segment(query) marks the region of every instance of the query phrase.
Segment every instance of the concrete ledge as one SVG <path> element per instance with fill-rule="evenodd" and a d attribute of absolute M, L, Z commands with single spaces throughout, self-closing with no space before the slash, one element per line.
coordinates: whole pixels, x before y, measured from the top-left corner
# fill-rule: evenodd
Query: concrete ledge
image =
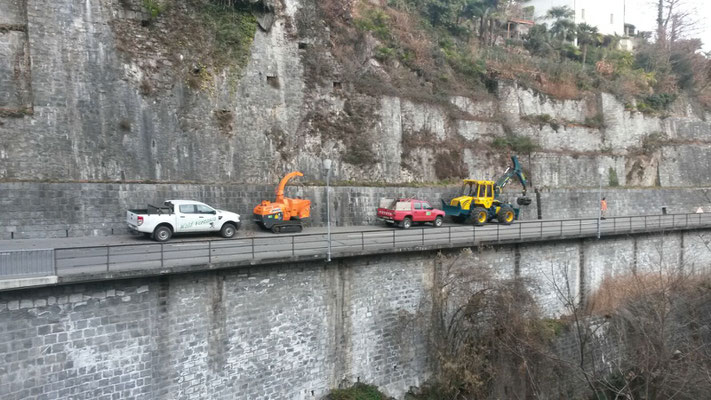
<path fill-rule="evenodd" d="M 4 291 L 18 289 L 33 287 L 39 287 L 53 285 L 58 283 L 58 277 L 53 275 L 54 276 L 32 277 L 20 278 L 8 279 L 0 280 L 0 291 Z"/>

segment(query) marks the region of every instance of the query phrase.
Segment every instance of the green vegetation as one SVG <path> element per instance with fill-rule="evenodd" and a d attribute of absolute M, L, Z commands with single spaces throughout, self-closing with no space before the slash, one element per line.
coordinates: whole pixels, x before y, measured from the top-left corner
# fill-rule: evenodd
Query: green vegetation
<path fill-rule="evenodd" d="M 509 31 L 508 20 L 532 19 L 532 10 L 524 0 L 390 0 L 383 6 L 363 1 L 358 2 L 352 23 L 331 10 L 338 9 L 336 0 L 324 0 L 322 7 L 328 15 L 326 19 L 333 26 L 337 45 L 342 48 L 355 45 L 354 37 L 367 33 L 377 40 L 372 56 L 390 69 L 390 79 L 381 78 L 381 84 L 370 82 L 368 88 L 406 96 L 415 92 L 420 96 L 424 92 L 435 97 L 461 91 L 478 92 L 482 89 L 496 91 L 495 81 L 511 80 L 557 98 L 579 98 L 586 92 L 604 91 L 612 93 L 629 105 L 637 103 L 637 111 L 663 114 L 678 96 L 683 94 L 696 99 L 711 110 L 711 63 L 700 51 L 700 41 L 672 38 L 663 45 L 649 42 L 645 37 L 635 37 L 638 45 L 634 54 L 619 48 L 621 37 L 601 34 L 594 26 L 574 23 L 571 9 L 560 7 L 551 9 L 543 23 L 532 26 L 526 35 L 517 36 Z M 338 51 L 344 64 L 353 63 L 357 50 Z M 592 117 L 584 122 L 585 126 L 604 128 L 604 120 Z M 420 80 L 416 84 L 402 72 L 403 65 Z M 374 78 L 360 75 L 353 77 L 354 81 Z M 353 25 L 359 34 L 352 34 Z"/>
<path fill-rule="evenodd" d="M 677 99 L 678 95 L 676 94 L 664 93 L 659 94 L 655 94 L 648 96 L 641 100 L 637 102 L 637 111 L 644 113 L 652 113 L 659 112 L 667 110 L 670 105 Z"/>
<path fill-rule="evenodd" d="M 253 7 L 242 5 L 229 6 L 207 2 L 200 11 L 204 22 L 213 32 L 216 47 L 213 56 L 217 65 L 225 66 L 229 65 L 240 70 L 246 65 L 249 60 L 251 47 L 257 27 L 257 22 L 253 12 Z"/>
<path fill-rule="evenodd" d="M 604 129 L 605 127 L 604 117 L 602 114 L 598 113 L 593 117 L 586 117 L 584 122 L 583 125 L 590 128 L 599 129 Z"/>
<path fill-rule="evenodd" d="M 521 118 L 523 120 L 535 125 L 539 125 L 539 129 L 542 129 L 544 125 L 548 125 L 557 132 L 561 128 L 561 123 L 557 120 L 548 114 L 540 114 L 538 115 L 527 115 Z"/>
<path fill-rule="evenodd" d="M 143 6 L 146 10 L 148 14 L 149 21 L 153 21 L 159 17 L 166 9 L 166 5 L 160 3 L 156 0 L 143 0 Z"/>
<path fill-rule="evenodd" d="M 652 132 L 643 138 L 642 143 L 642 153 L 647 154 L 651 154 L 655 152 L 668 143 L 669 139 L 664 132 Z"/>
<path fill-rule="evenodd" d="M 502 150 L 507 149 L 520 154 L 529 154 L 539 149 L 540 146 L 534 140 L 527 136 L 510 134 L 503 137 L 495 137 L 492 143 L 492 147 Z"/>
<path fill-rule="evenodd" d="M 345 389 L 336 389 L 331 391 L 326 397 L 327 400 L 388 400 L 389 398 L 378 390 L 378 388 L 374 386 L 361 383 L 355 383 L 352 387 Z"/>
<path fill-rule="evenodd" d="M 608 183 L 610 187 L 618 187 L 619 185 L 619 180 L 615 169 L 611 167 L 610 166 L 608 173 Z"/>

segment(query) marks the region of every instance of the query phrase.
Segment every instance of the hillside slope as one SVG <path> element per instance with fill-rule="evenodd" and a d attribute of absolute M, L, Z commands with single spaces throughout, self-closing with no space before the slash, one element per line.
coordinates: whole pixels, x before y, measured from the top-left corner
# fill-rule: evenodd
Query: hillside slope
<path fill-rule="evenodd" d="M 335 159 L 335 179 L 362 183 L 385 182 L 390 183 L 450 181 L 466 176 L 490 177 L 502 172 L 509 151 L 521 154 L 536 187 L 595 186 L 598 166 L 606 169 L 605 183 L 640 186 L 694 186 L 711 184 L 711 122 L 682 97 L 665 115 L 648 115 L 632 110 L 614 95 L 586 91 L 559 101 L 517 81 L 515 76 L 489 76 L 484 81 L 464 81 L 461 72 L 432 58 L 432 67 L 448 73 L 448 83 L 434 82 L 396 59 L 383 57 L 383 40 L 367 25 L 361 2 L 290 0 L 241 5 L 226 11 L 209 0 L 173 1 L 108 0 L 97 2 L 41 1 L 31 4 L 16 0 L 0 1 L 0 53 L 11 65 L 2 65 L 0 108 L 0 180 L 271 183 L 287 170 L 299 169 L 312 181 L 322 180 L 321 159 L 328 157 Z"/>

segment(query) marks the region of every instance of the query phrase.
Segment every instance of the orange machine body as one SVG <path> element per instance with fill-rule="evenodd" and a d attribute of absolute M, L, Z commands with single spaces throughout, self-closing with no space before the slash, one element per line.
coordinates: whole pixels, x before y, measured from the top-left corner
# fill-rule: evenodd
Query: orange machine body
<path fill-rule="evenodd" d="M 254 220 L 259 225 L 274 232 L 285 232 L 289 231 L 296 232 L 301 231 L 303 227 L 302 221 L 310 217 L 310 209 L 311 201 L 306 199 L 297 199 L 284 197 L 284 189 L 289 180 L 297 176 L 304 176 L 301 172 L 296 171 L 288 174 L 281 180 L 275 191 L 276 196 L 275 201 L 272 202 L 265 200 L 254 208 Z"/>

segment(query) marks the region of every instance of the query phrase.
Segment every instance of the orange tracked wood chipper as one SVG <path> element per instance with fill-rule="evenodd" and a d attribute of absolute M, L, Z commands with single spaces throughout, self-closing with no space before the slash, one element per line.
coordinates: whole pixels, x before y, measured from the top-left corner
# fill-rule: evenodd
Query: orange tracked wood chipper
<path fill-rule="evenodd" d="M 284 189 L 289 180 L 297 176 L 304 176 L 301 172 L 296 171 L 288 174 L 281 180 L 275 191 L 276 197 L 274 202 L 264 200 L 254 208 L 254 221 L 263 228 L 271 231 L 275 233 L 288 232 L 301 232 L 303 228 L 303 221 L 310 217 L 310 209 L 311 201 L 306 199 L 284 198 Z"/>

